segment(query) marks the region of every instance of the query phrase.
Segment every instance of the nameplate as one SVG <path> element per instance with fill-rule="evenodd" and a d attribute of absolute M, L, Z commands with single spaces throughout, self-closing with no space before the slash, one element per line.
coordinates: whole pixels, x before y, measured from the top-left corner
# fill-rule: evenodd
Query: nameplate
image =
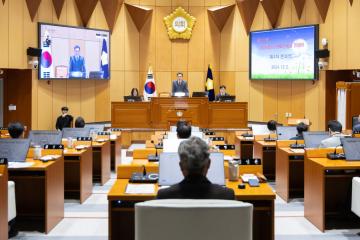
<path fill-rule="evenodd" d="M 92 141 L 92 138 L 90 137 L 77 137 L 77 141 Z"/>
<path fill-rule="evenodd" d="M 235 149 L 235 145 L 215 145 L 221 150 L 234 150 Z"/>
<path fill-rule="evenodd" d="M 44 147 L 44 149 L 51 149 L 58 150 L 62 150 L 64 149 L 64 145 L 60 144 L 45 144 Z"/>
<path fill-rule="evenodd" d="M 110 136 L 111 134 L 111 132 L 98 132 L 97 135 L 102 136 Z"/>
<path fill-rule="evenodd" d="M 209 139 L 212 141 L 224 141 L 224 137 L 210 137 Z"/>
<path fill-rule="evenodd" d="M 205 132 L 205 135 L 208 136 L 215 135 L 215 132 Z"/>
<path fill-rule="evenodd" d="M 123 130 L 120 128 L 111 128 L 111 131 L 114 132 L 120 132 Z"/>
<path fill-rule="evenodd" d="M 8 159 L 6 158 L 0 158 L 0 165 L 7 165 L 8 163 Z"/>
<path fill-rule="evenodd" d="M 249 166 L 254 165 L 261 165 L 262 163 L 261 164 L 261 159 L 238 159 L 237 162 L 238 160 L 239 165 Z"/>

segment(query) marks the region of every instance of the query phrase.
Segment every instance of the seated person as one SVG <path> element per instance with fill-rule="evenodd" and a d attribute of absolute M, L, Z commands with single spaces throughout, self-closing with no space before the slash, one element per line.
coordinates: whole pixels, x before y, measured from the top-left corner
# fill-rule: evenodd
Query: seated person
<path fill-rule="evenodd" d="M 19 122 L 11 122 L 10 124 L 9 122 L 8 128 L 9 136 L 10 134 L 11 138 L 16 139 L 23 137 L 24 130 L 24 126 Z"/>
<path fill-rule="evenodd" d="M 320 148 L 327 148 L 336 147 L 341 145 L 341 140 L 339 139 L 343 137 L 342 133 L 342 124 L 339 122 L 335 120 L 331 120 L 328 122 L 328 126 L 330 137 L 322 141 L 319 147 Z"/>
<path fill-rule="evenodd" d="M 131 95 L 129 96 L 135 97 L 139 96 L 139 93 L 137 88 L 132 88 L 131 93 Z"/>
<path fill-rule="evenodd" d="M 180 124 L 177 128 L 177 135 L 178 139 L 186 139 L 190 138 L 192 129 L 190 128 L 192 127 L 185 122 L 184 124 Z"/>
<path fill-rule="evenodd" d="M 356 134 L 360 133 L 360 123 L 358 124 L 356 124 L 353 128 L 353 133 L 358 133 Z"/>
<path fill-rule="evenodd" d="M 270 120 L 269 122 L 268 120 L 267 127 L 271 134 L 272 133 L 276 133 L 277 127 L 277 122 L 274 120 Z"/>
<path fill-rule="evenodd" d="M 308 130 L 308 126 L 305 124 L 301 122 L 301 124 L 300 122 L 297 126 L 297 132 L 298 132 L 296 137 L 291 138 L 290 140 L 304 140 L 303 136 L 303 132 L 307 132 Z"/>
<path fill-rule="evenodd" d="M 186 140 L 181 143 L 178 150 L 180 160 L 179 164 L 184 178 L 181 182 L 168 188 L 159 190 L 157 196 L 158 199 L 218 199 L 233 200 L 236 198 L 233 190 L 211 183 L 206 176 L 211 163 L 209 149 L 208 145 L 201 139 L 196 137 L 192 137 L 188 140 Z"/>
<path fill-rule="evenodd" d="M 230 95 L 226 93 L 226 87 L 225 85 L 221 85 L 220 87 L 220 91 L 218 95 L 216 95 L 215 100 L 215 101 L 219 101 L 221 100 L 220 97 L 225 96 L 230 96 Z"/>
<path fill-rule="evenodd" d="M 75 128 L 84 128 L 85 126 L 85 121 L 82 117 L 78 117 L 75 121 Z"/>
<path fill-rule="evenodd" d="M 73 121 L 73 117 L 70 115 L 68 113 L 69 110 L 68 107 L 65 106 L 61 108 L 62 114 L 62 115 L 57 118 L 56 125 L 56 129 L 61 131 L 64 128 L 71 128 L 72 126 Z"/>
<path fill-rule="evenodd" d="M 179 72 L 178 74 L 177 72 L 177 80 L 174 80 L 172 84 L 172 96 L 175 96 L 176 93 L 185 93 L 185 96 L 189 96 L 188 84 L 187 83 L 184 79 L 183 81 L 183 73 Z"/>

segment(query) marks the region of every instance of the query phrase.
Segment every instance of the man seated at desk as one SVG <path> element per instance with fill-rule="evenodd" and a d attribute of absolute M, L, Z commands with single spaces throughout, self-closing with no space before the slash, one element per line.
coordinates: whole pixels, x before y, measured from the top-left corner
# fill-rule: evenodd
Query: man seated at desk
<path fill-rule="evenodd" d="M 341 145 L 341 140 L 339 139 L 345 136 L 341 133 L 342 131 L 342 124 L 339 122 L 335 120 L 331 120 L 328 122 L 328 126 L 330 137 L 322 141 L 319 148 L 326 148 L 337 147 Z"/>
<path fill-rule="evenodd" d="M 19 122 L 10 122 L 8 126 L 8 131 L 11 138 L 16 139 L 23 137 L 24 133 L 24 126 Z"/>
<path fill-rule="evenodd" d="M 302 122 L 298 124 L 297 127 L 297 132 L 298 132 L 296 136 L 290 139 L 291 140 L 304 140 L 303 133 L 303 132 L 307 132 L 308 130 L 308 126 Z"/>
<path fill-rule="evenodd" d="M 220 101 L 221 99 L 221 97 L 226 96 L 230 96 L 226 91 L 226 87 L 225 85 L 221 85 L 220 88 L 219 92 L 220 91 L 218 95 L 216 95 L 215 100 L 216 101 Z"/>
<path fill-rule="evenodd" d="M 187 83 L 184 79 L 183 81 L 183 73 L 179 72 L 178 74 L 177 72 L 177 80 L 174 80 L 172 84 L 172 96 L 181 96 L 179 95 L 189 96 L 188 84 Z"/>
<path fill-rule="evenodd" d="M 159 199 L 218 199 L 233 200 L 236 198 L 233 190 L 211 183 L 206 176 L 211 163 L 209 149 L 208 145 L 201 139 L 196 137 L 191 137 L 190 139 L 182 142 L 179 147 L 178 152 L 180 159 L 180 163 L 179 163 L 184 179 L 183 181 L 166 189 L 159 190 L 157 197 Z"/>

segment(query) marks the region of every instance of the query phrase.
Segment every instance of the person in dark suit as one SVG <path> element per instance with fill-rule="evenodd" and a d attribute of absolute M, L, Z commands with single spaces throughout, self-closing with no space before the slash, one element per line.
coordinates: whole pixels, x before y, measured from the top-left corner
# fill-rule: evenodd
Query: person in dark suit
<path fill-rule="evenodd" d="M 177 124 L 177 128 L 176 130 L 178 139 L 186 139 L 190 138 L 192 129 L 191 130 L 191 126 L 188 123 L 184 121 L 183 124 Z"/>
<path fill-rule="evenodd" d="M 225 85 L 221 85 L 219 90 L 219 94 L 217 96 L 216 94 L 215 101 L 219 101 L 222 99 L 219 99 L 223 96 L 229 96 L 231 95 L 227 94 L 226 90 L 226 86 Z"/>
<path fill-rule="evenodd" d="M 304 140 L 303 136 L 303 132 L 307 132 L 308 130 L 308 126 L 305 124 L 301 122 L 301 124 L 300 122 L 297 126 L 297 132 L 298 132 L 296 137 L 291 138 L 290 140 Z"/>
<path fill-rule="evenodd" d="M 183 73 L 179 72 L 178 74 L 177 72 L 177 80 L 174 80 L 172 84 L 172 96 L 176 95 L 175 94 L 175 93 L 179 93 L 181 92 L 185 93 L 185 96 L 189 96 L 188 84 L 187 83 L 184 79 L 183 81 Z"/>
<path fill-rule="evenodd" d="M 86 74 L 85 61 L 84 57 L 80 56 L 80 46 L 76 45 L 74 48 L 74 55 L 70 57 L 69 70 L 69 77 L 72 78 L 86 78 Z"/>
<path fill-rule="evenodd" d="M 11 138 L 16 139 L 23 137 L 23 134 L 25 129 L 23 125 L 19 122 L 10 122 L 8 126 L 8 131 Z"/>
<path fill-rule="evenodd" d="M 180 157 L 180 163 L 179 163 L 184 179 L 179 183 L 168 188 L 159 190 L 157 196 L 158 199 L 218 199 L 233 200 L 236 198 L 233 190 L 216 184 L 212 184 L 206 177 L 211 161 L 209 157 L 210 155 L 208 145 L 201 139 L 197 137 L 191 137 L 190 139 L 184 141 L 180 144 L 178 152 Z"/>
<path fill-rule="evenodd" d="M 73 117 L 72 116 L 68 114 L 68 107 L 65 106 L 61 108 L 62 114 L 62 115 L 57 118 L 56 125 L 56 129 L 61 131 L 64 128 L 71 128 L 72 126 L 73 121 Z"/>

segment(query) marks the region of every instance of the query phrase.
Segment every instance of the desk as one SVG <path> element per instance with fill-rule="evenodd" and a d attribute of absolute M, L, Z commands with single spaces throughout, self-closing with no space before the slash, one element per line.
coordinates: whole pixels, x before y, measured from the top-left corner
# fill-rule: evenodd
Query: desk
<path fill-rule="evenodd" d="M 37 230 L 42 232 L 49 233 L 64 217 L 64 158 L 60 156 L 57 160 L 44 163 L 40 161 L 31 159 L 27 159 L 27 161 L 36 163 L 33 166 L 21 169 L 8 169 L 10 180 L 15 182 L 16 206 L 17 210 L 16 225 L 15 227 L 19 230 L 32 231 Z"/>
<path fill-rule="evenodd" d="M 111 146 L 110 145 L 110 141 L 106 141 L 104 142 L 93 142 L 92 144 L 93 156 L 93 182 L 100 182 L 102 186 L 103 185 L 110 179 L 110 172 L 111 174 L 110 165 L 111 158 L 110 155 L 110 151 Z"/>
<path fill-rule="evenodd" d="M 65 199 L 80 199 L 80 203 L 82 203 L 90 196 L 92 192 L 92 188 L 93 160 L 92 148 L 90 147 L 83 150 L 67 149 L 64 151 L 65 167 L 64 165 L 65 183 Z"/>
<path fill-rule="evenodd" d="M 8 238 L 8 177 L 8 173 L 6 165 L 0 165 L 0 240 L 7 240 Z"/>
<path fill-rule="evenodd" d="M 134 225 L 134 203 L 155 199 L 156 193 L 147 195 L 131 195 L 125 194 L 125 188 L 128 183 L 128 179 L 118 179 L 113 186 L 108 195 L 109 213 L 109 239 L 133 240 L 135 232 Z M 237 186 L 240 182 L 227 182 L 227 187 L 234 189 L 236 197 L 236 200 L 248 202 L 254 204 L 253 225 L 253 240 L 259 240 L 274 239 L 274 201 L 276 196 L 268 184 L 261 184 L 260 187 L 254 188 L 250 188 L 247 184 L 246 189 L 242 190 L 238 189 Z M 161 227 L 159 227 L 159 231 L 161 231 Z M 157 185 L 156 187 L 156 192 L 157 192 Z"/>
<path fill-rule="evenodd" d="M 112 108 L 111 115 L 112 127 L 117 128 L 159 128 L 168 129 L 169 125 L 174 125 L 178 120 L 182 119 L 190 122 L 194 125 L 204 128 L 243 128 L 247 127 L 248 108 L 248 104 L 243 102 L 223 103 L 215 103 L 209 102 L 207 98 L 172 98 L 167 97 L 163 98 L 152 98 L 150 102 L 138 102 L 134 103 L 124 102 L 112 102 Z"/>
<path fill-rule="evenodd" d="M 236 155 L 240 157 L 242 159 L 252 159 L 253 157 L 253 152 L 254 138 L 245 138 L 241 136 L 236 136 L 235 141 Z"/>
<path fill-rule="evenodd" d="M 278 147 L 276 151 L 276 192 L 284 201 L 288 202 L 290 198 L 303 198 L 304 194 L 304 159 L 305 151 L 302 153 L 295 153 L 288 147 Z"/>
<path fill-rule="evenodd" d="M 275 180 L 275 175 L 276 167 L 275 169 L 276 155 L 276 143 L 275 141 L 271 142 L 267 142 L 260 140 L 256 140 L 258 141 L 254 141 L 254 158 L 259 158 L 262 160 L 263 170 L 263 174 L 270 180 Z"/>
<path fill-rule="evenodd" d="M 121 135 L 117 135 L 116 139 L 112 139 L 110 140 L 111 144 L 111 170 L 116 170 L 116 166 L 121 163 Z"/>
<path fill-rule="evenodd" d="M 351 212 L 351 183 L 353 176 L 360 176 L 360 161 L 356 161 L 350 162 L 342 160 L 329 160 L 323 156 L 318 158 L 310 156 L 310 152 L 306 151 L 305 172 L 304 195 L 304 212 L 305 218 L 315 225 L 321 231 L 337 228 L 343 229 L 354 228 L 358 228 L 360 225 L 360 220 L 355 214 Z M 347 172 L 344 170 L 355 170 L 355 172 Z M 334 152 L 331 148 L 328 152 Z"/>

